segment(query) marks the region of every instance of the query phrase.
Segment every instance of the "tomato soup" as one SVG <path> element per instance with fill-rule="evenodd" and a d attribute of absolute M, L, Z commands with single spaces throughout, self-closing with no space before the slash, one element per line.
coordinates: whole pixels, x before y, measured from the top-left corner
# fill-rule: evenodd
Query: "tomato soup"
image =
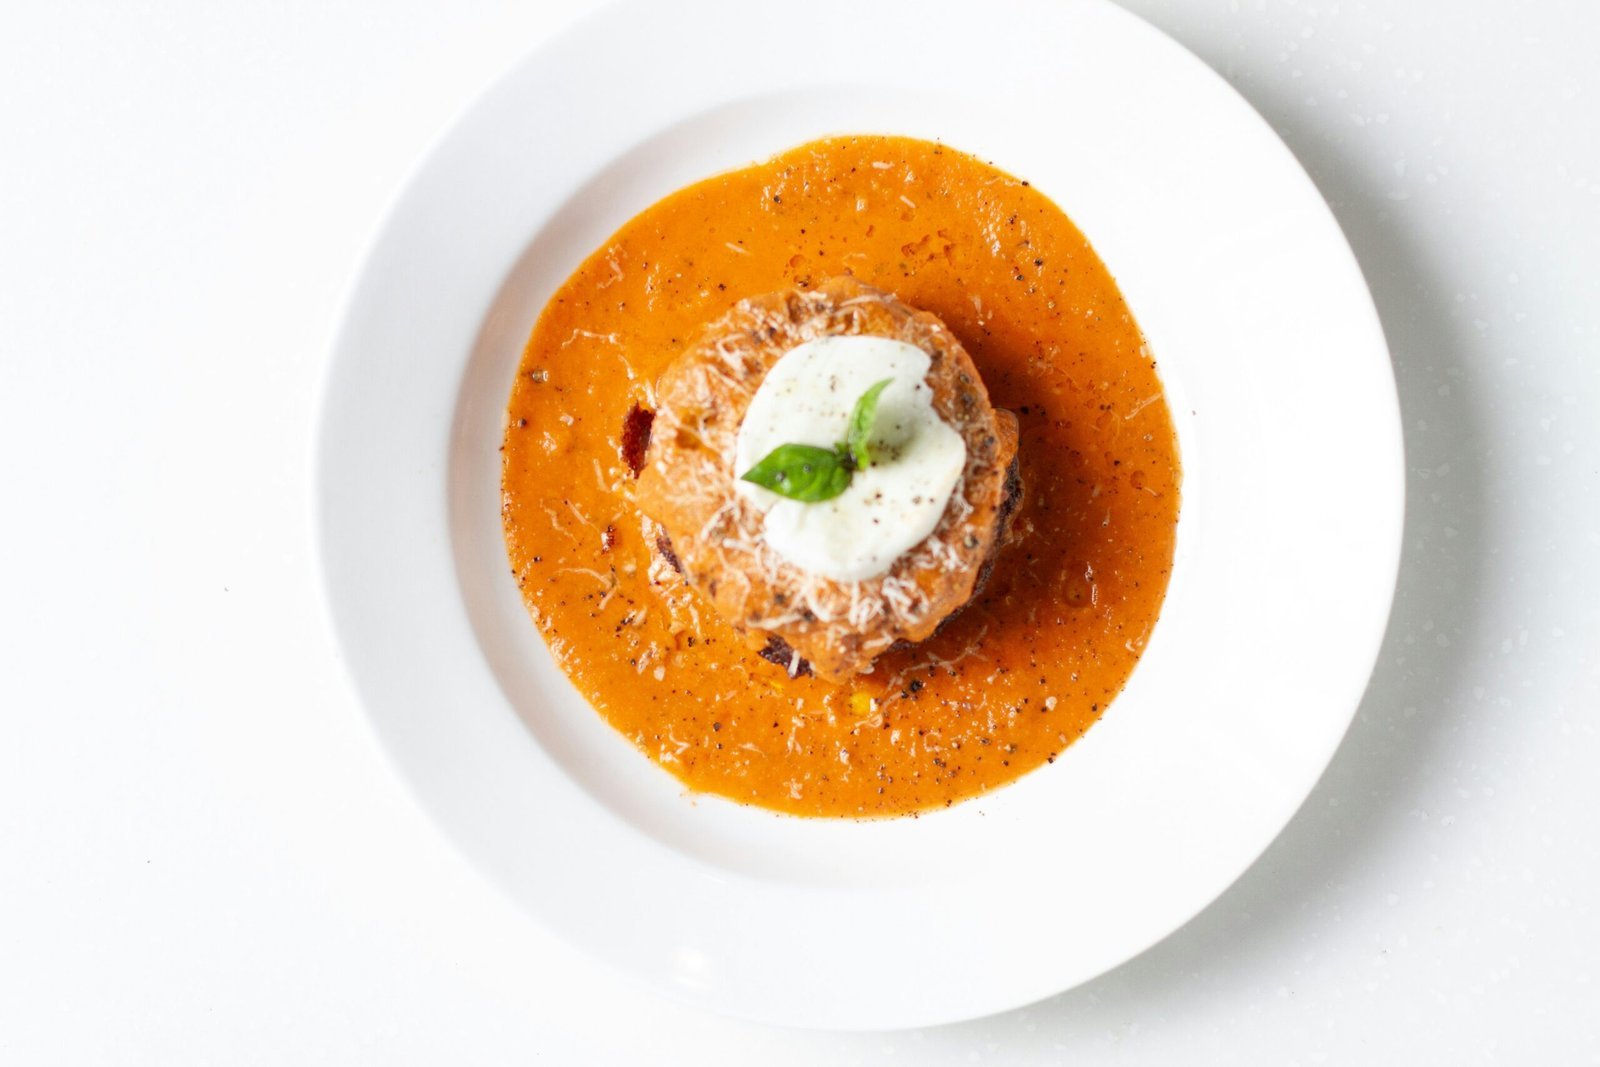
<path fill-rule="evenodd" d="M 984 793 L 1050 761 L 1104 714 L 1138 660 L 1159 611 L 1173 559 L 1181 474 L 1172 423 L 1155 363 L 1111 275 L 1063 211 L 1029 184 L 948 146 L 900 137 L 859 136 L 825 139 L 683 189 L 641 212 L 591 255 L 556 292 L 535 324 L 510 395 L 503 451 L 503 515 L 510 562 L 530 613 L 560 667 L 600 715 L 688 788 L 798 815 L 860 817 L 912 814 Z M 693 590 L 652 580 L 652 555 L 618 443 L 629 409 L 652 405 L 652 382 L 703 326 L 745 297 L 817 283 L 849 274 L 943 320 L 970 354 L 995 405 L 1017 413 L 1023 497 L 1007 544 L 979 596 L 924 643 L 886 653 L 869 672 L 840 685 L 790 673 L 758 656 Z"/>

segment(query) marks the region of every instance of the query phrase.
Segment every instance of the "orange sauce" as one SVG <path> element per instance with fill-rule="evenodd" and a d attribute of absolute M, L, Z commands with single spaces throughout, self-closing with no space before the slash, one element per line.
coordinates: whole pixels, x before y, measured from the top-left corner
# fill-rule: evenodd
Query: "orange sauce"
<path fill-rule="evenodd" d="M 795 814 L 858 817 L 914 813 L 985 792 L 1050 761 L 1104 713 L 1138 660 L 1164 597 L 1174 546 L 1181 474 L 1171 419 L 1153 360 L 1110 274 L 1066 215 L 1031 185 L 950 147 L 907 138 L 864 136 L 823 140 L 683 189 L 639 213 L 587 259 L 552 297 L 531 334 L 509 402 L 503 466 L 503 513 L 510 560 L 528 607 L 558 663 L 596 710 L 645 754 L 692 788 Z M 650 384 L 700 328 L 742 298 L 849 273 L 943 319 L 969 350 L 996 405 L 1019 413 L 1024 501 L 988 585 L 979 598 L 923 645 L 880 657 L 873 672 L 842 686 L 788 674 L 756 656 L 704 601 L 669 605 L 650 584 L 650 557 L 619 451 L 620 428 L 631 403 L 650 404 Z"/>

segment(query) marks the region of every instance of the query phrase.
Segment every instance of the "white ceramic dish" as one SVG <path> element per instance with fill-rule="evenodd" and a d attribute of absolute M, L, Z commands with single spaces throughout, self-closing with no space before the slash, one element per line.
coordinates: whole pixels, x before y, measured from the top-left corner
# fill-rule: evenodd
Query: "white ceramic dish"
<path fill-rule="evenodd" d="M 725 0 L 672 6 L 637 0 L 607 9 L 540 49 L 469 110 L 416 171 L 382 229 L 350 300 L 328 378 L 318 454 L 318 531 L 331 612 L 357 688 L 386 747 L 448 836 L 543 924 L 662 991 L 721 1012 L 796 1025 L 871 1029 L 938 1023 L 1022 1005 L 1096 976 L 1164 937 L 1215 898 L 1258 856 L 1306 796 L 1340 740 L 1361 695 L 1386 622 L 1399 553 L 1403 475 L 1397 406 L 1385 343 L 1357 266 L 1317 191 L 1271 131 L 1212 71 L 1145 24 L 1100 0 L 880 3 L 815 0 L 803 11 Z M 1177 419 L 1186 477 L 1178 556 L 1165 610 L 1130 684 L 1103 720 L 1053 764 L 992 795 L 925 818 L 863 823 L 797 820 L 688 794 L 601 722 L 553 666 L 510 580 L 499 527 L 497 443 L 516 358 L 545 299 L 585 254 L 634 213 L 682 184 L 825 134 L 855 130 L 939 138 L 1031 180 L 1075 218 L 1115 274 L 1158 357 Z"/>

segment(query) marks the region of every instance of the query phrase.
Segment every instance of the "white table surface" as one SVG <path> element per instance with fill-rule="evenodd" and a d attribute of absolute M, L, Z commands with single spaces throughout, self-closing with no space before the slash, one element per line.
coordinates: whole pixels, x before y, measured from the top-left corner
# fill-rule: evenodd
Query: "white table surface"
<path fill-rule="evenodd" d="M 1600 5 L 1492 0 L 1136 0 L 1129 4 L 1227 75 L 1288 141 L 1334 207 L 1372 284 L 1395 357 L 1408 445 L 1409 514 L 1398 604 L 1372 689 L 1329 773 L 1285 834 L 1227 895 L 1171 939 L 1104 978 L 1031 1009 L 924 1032 L 854 1035 L 785 1031 L 711 1017 L 661 1001 L 596 968 L 512 908 L 434 831 L 384 760 L 342 675 L 312 573 L 308 474 L 315 399 L 342 294 L 403 175 L 455 113 L 512 61 L 589 4 L 561 1 L 48 4 L 21 2 L 0 11 L 0 848 L 0 1064 L 366 1063 L 759 1064 L 1600 1062 L 1600 63 Z"/>

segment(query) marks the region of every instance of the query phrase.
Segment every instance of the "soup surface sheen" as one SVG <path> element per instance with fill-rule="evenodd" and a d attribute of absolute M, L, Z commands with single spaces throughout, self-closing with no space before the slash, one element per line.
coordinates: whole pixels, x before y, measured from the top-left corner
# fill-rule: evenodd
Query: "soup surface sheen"
<path fill-rule="evenodd" d="M 943 806 L 999 786 L 1049 761 L 1085 732 L 1122 688 L 1156 620 L 1169 577 L 1178 514 L 1180 470 L 1172 423 L 1154 362 L 1109 272 L 1065 214 L 1029 184 L 944 145 L 899 137 L 857 136 L 818 141 L 675 192 L 632 219 L 579 267 L 547 304 L 529 340 L 510 399 L 503 452 L 503 514 L 510 561 L 527 605 L 557 662 L 592 706 L 645 754 L 694 789 L 802 816 L 897 816 Z M 619 450 L 620 429 L 632 403 L 651 407 L 651 383 L 696 332 L 740 299 L 848 273 L 942 319 L 967 347 L 995 404 L 1019 414 L 1024 495 L 1011 537 L 981 595 L 922 646 L 881 656 L 871 673 L 838 687 L 764 661 L 694 593 L 651 584 L 652 559 Z"/>

